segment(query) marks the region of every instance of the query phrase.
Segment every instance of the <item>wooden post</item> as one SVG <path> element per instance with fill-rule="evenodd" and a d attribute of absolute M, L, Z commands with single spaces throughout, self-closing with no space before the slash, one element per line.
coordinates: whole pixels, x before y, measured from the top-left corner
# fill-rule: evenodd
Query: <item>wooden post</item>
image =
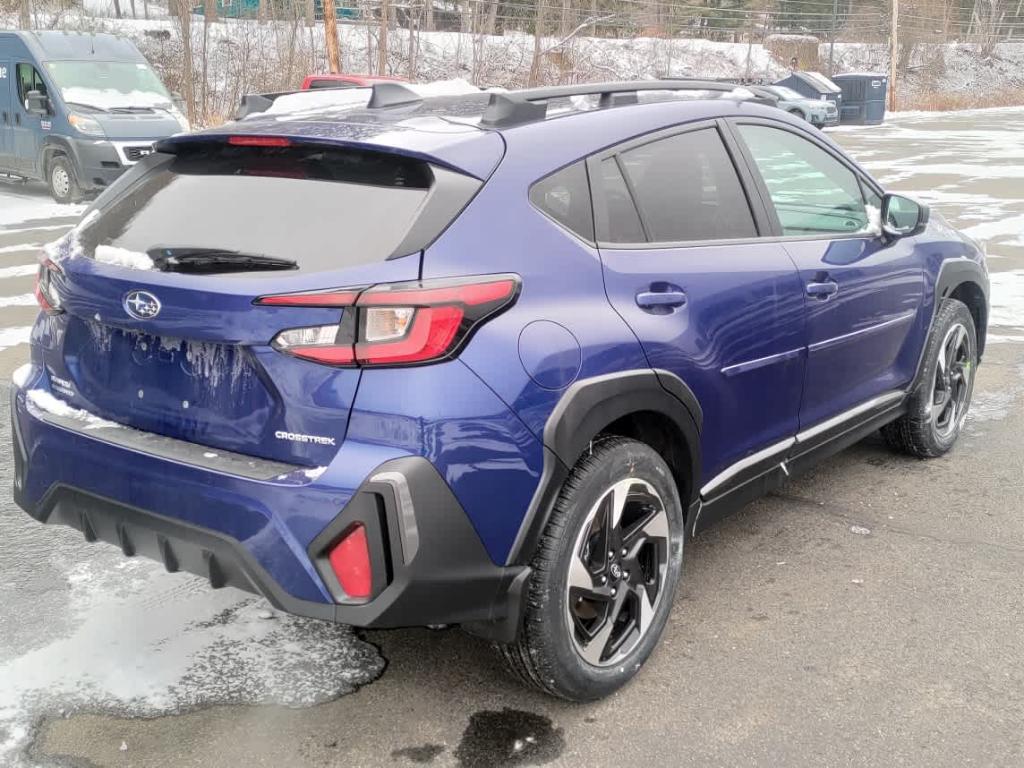
<path fill-rule="evenodd" d="M 890 69 L 889 92 L 889 111 L 896 111 L 897 107 L 897 99 L 896 94 L 898 71 L 898 64 L 899 54 L 897 26 L 898 22 L 898 6 L 899 0 L 892 0 L 891 35 Z"/>
<path fill-rule="evenodd" d="M 336 8 L 334 0 L 323 0 L 323 8 L 327 62 L 330 73 L 341 73 L 340 51 L 337 30 Z"/>

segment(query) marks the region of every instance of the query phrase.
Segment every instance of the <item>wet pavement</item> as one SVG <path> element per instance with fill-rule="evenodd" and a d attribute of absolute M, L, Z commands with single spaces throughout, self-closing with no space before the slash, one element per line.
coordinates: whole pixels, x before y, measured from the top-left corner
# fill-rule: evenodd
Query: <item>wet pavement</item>
<path fill-rule="evenodd" d="M 992 110 L 957 114 L 903 116 L 881 128 L 842 129 L 831 134 L 892 189 L 920 197 L 986 244 L 993 273 L 993 327 L 966 431 L 951 455 L 925 463 L 898 457 L 871 437 L 689 544 L 681 589 L 661 646 L 635 682 L 605 702 L 570 706 L 526 691 L 507 678 L 488 646 L 453 629 L 362 633 L 278 614 L 257 598 L 232 590 L 209 591 L 204 582 L 81 540 L 73 531 L 39 526 L 0 500 L 0 766 L 69 765 L 91 766 L 632 765 L 1024 765 L 1024 286 L 1024 110 Z M 35 313 L 31 300 L 33 252 L 72 224 L 78 211 L 55 207 L 38 188 L 0 184 L 0 374 L 5 379 L 25 359 L 27 332 Z M 10 487 L 11 463 L 6 392 L 0 392 L 0 487 Z"/>

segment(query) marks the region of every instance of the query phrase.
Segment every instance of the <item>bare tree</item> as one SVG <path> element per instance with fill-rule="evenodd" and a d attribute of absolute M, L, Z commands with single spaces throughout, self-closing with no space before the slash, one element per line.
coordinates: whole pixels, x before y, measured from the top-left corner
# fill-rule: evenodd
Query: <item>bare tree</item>
<path fill-rule="evenodd" d="M 194 87 L 194 69 L 192 55 L 191 26 L 191 0 L 174 0 L 182 38 L 182 92 L 186 107 L 188 119 L 192 122 L 196 121 L 196 109 Z"/>
<path fill-rule="evenodd" d="M 218 21 L 217 0 L 204 0 L 204 21 L 210 23 Z"/>
<path fill-rule="evenodd" d="M 337 29 L 336 9 L 334 0 L 323 0 L 323 7 L 326 50 L 329 73 L 341 73 L 341 57 Z"/>
<path fill-rule="evenodd" d="M 379 12 L 380 18 L 380 29 L 378 39 L 378 63 L 377 68 L 378 74 L 387 74 L 388 56 L 388 38 L 389 16 L 389 0 L 380 0 Z"/>
<path fill-rule="evenodd" d="M 19 7 L 19 27 L 22 29 L 29 29 L 31 26 L 31 15 L 30 0 L 21 0 Z"/>

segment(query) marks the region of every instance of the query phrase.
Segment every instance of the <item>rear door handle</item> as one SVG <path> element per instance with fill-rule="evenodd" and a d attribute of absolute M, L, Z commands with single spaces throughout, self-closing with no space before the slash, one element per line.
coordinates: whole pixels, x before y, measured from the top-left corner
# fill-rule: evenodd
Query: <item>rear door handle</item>
<path fill-rule="evenodd" d="M 637 305 L 643 308 L 662 307 L 679 307 L 685 305 L 687 298 L 685 292 L 673 290 L 660 292 L 650 291 L 639 292 L 636 296 L 636 301 Z"/>
<path fill-rule="evenodd" d="M 825 299 L 837 293 L 839 289 L 838 284 L 834 281 L 829 280 L 820 282 L 811 282 L 806 285 L 806 291 L 807 295 L 813 297 L 821 299 Z"/>

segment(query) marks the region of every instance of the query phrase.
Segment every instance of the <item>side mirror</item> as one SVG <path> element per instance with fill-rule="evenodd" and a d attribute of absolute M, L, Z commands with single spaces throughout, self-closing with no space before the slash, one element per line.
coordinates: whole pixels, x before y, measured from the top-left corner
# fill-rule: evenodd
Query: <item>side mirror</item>
<path fill-rule="evenodd" d="M 881 216 L 883 233 L 892 238 L 898 238 L 917 235 L 924 231 L 929 220 L 930 210 L 928 206 L 903 196 L 894 194 L 887 194 L 883 197 Z"/>
<path fill-rule="evenodd" d="M 26 93 L 25 104 L 25 108 L 29 113 L 37 116 L 44 117 L 50 114 L 50 101 L 48 97 L 39 91 L 34 90 Z"/>

